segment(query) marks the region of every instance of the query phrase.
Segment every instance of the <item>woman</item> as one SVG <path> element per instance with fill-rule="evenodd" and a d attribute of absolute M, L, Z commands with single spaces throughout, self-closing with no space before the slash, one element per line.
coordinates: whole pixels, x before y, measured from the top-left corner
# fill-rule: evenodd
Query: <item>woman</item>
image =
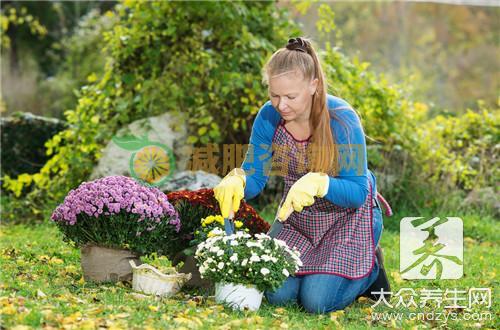
<path fill-rule="evenodd" d="M 287 279 L 281 288 L 273 292 L 265 292 L 266 299 L 272 304 L 280 305 L 296 302 L 311 313 L 324 313 L 345 308 L 361 294 L 373 298 L 372 291 L 390 291 L 380 251 L 375 252 L 383 228 L 381 211 L 377 199 L 375 176 L 367 169 L 365 138 L 359 118 L 350 105 L 340 98 L 327 94 L 325 78 L 317 55 L 309 40 L 304 38 L 289 39 L 288 44 L 274 53 L 264 67 L 264 81 L 269 87 L 270 100 L 259 111 L 253 124 L 248 152 L 241 168 L 233 169 L 214 189 L 215 196 L 220 204 L 222 215 L 226 218 L 238 209 L 242 198 L 251 199 L 262 191 L 269 177 L 269 170 L 279 165 L 285 184 L 285 191 L 277 215 L 278 219 L 285 221 L 276 238 L 284 240 L 291 247 L 295 246 L 301 253 L 302 266 L 296 275 Z"/>

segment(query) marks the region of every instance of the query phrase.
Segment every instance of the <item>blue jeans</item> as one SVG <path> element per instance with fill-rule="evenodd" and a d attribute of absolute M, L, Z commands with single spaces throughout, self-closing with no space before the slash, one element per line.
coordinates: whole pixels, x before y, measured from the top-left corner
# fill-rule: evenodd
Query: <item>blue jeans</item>
<path fill-rule="evenodd" d="M 292 303 L 299 303 L 307 312 L 314 313 L 326 313 L 337 310 L 343 309 L 349 305 L 355 300 L 357 296 L 366 291 L 377 278 L 380 269 L 377 259 L 370 275 L 360 279 L 351 280 L 343 277 L 331 274 L 314 274 L 288 277 L 282 286 L 273 292 L 266 291 L 265 296 L 268 302 L 273 305 L 286 305 Z M 383 224 L 382 213 L 379 207 L 374 207 L 373 212 L 373 231 L 376 247 L 378 244 L 383 228 Z"/>

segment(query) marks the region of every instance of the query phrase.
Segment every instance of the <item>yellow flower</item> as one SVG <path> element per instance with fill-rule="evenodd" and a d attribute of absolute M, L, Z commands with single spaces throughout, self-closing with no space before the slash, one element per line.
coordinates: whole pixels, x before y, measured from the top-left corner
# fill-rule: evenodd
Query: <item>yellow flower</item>
<path fill-rule="evenodd" d="M 238 221 L 233 222 L 235 223 L 235 227 L 237 228 L 241 228 L 243 226 L 243 222 L 236 220 Z"/>
<path fill-rule="evenodd" d="M 210 231 L 207 235 L 207 239 L 208 238 L 215 236 L 215 233 L 212 231 L 214 230 Z"/>
<path fill-rule="evenodd" d="M 224 225 L 224 218 L 220 215 L 218 215 L 216 216 L 215 217 L 216 220 L 219 224 Z"/>

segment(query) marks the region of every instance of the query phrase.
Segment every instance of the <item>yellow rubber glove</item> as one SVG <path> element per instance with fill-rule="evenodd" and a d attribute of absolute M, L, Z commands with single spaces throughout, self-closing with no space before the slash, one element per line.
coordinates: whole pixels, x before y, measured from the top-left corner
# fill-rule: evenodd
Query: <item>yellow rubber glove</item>
<path fill-rule="evenodd" d="M 240 206 L 241 199 L 243 199 L 244 195 L 244 189 L 246 181 L 246 176 L 244 170 L 240 168 L 235 168 L 226 175 L 221 181 L 214 189 L 214 195 L 219 204 L 221 211 L 221 213 L 224 218 L 228 218 L 231 211 L 235 213 L 237 212 Z"/>
<path fill-rule="evenodd" d="M 293 210 L 298 212 L 302 211 L 303 207 L 312 205 L 314 202 L 314 197 L 323 197 L 327 194 L 329 185 L 329 178 L 327 174 L 318 172 L 310 172 L 303 176 L 292 185 L 283 204 L 278 213 L 278 217 L 284 221 Z"/>

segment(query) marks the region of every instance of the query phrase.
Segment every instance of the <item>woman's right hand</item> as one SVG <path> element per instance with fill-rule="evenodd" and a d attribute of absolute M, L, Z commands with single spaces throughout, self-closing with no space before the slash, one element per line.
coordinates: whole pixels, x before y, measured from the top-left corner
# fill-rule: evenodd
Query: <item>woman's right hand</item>
<path fill-rule="evenodd" d="M 225 176 L 217 186 L 213 189 L 215 198 L 219 203 L 221 214 L 224 218 L 228 218 L 231 212 L 236 213 L 240 207 L 240 203 L 244 196 L 244 189 L 246 180 L 246 176 L 244 170 L 240 168 L 235 168 Z"/>

